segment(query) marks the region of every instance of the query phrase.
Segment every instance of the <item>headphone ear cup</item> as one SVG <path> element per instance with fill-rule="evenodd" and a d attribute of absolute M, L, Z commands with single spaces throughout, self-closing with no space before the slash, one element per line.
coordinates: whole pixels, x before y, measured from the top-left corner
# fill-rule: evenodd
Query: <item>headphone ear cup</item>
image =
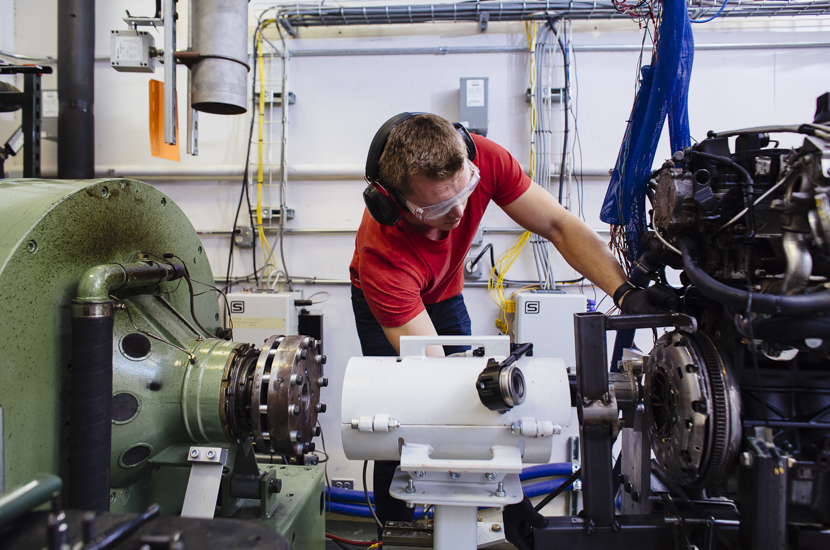
<path fill-rule="evenodd" d="M 404 215 L 404 211 L 398 203 L 388 192 L 384 193 L 385 189 L 378 184 L 369 184 L 363 192 L 363 196 L 366 207 L 369 213 L 374 220 L 379 223 L 386 226 L 393 226 L 400 222 Z"/>
<path fill-rule="evenodd" d="M 458 122 L 454 122 L 453 126 L 456 130 L 461 135 L 467 150 L 468 159 L 472 161 L 475 159 L 477 153 L 477 149 L 474 141 L 469 132 L 462 124 Z"/>

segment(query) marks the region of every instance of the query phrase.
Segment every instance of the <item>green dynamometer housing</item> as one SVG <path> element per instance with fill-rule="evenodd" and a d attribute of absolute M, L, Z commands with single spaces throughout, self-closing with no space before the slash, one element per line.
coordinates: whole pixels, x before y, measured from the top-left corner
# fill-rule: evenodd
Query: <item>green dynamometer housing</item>
<path fill-rule="evenodd" d="M 298 548 L 322 548 L 324 543 L 323 469 L 301 465 L 263 466 L 258 470 L 263 479 L 281 478 L 284 490 L 252 503 L 256 489 L 248 489 L 244 499 L 234 499 L 230 484 L 237 447 L 252 440 L 259 452 L 299 457 L 312 450 L 324 358 L 316 353 L 318 342 L 303 337 L 272 338 L 262 350 L 216 337 L 222 326 L 212 273 L 199 237 L 180 208 L 154 187 L 128 178 L 87 181 L 0 180 L 0 333 L 4 335 L 0 363 L 0 493 L 28 482 L 39 473 L 56 473 L 67 483 L 69 472 L 70 396 L 84 391 L 72 385 L 72 319 L 80 306 L 93 307 L 109 304 L 112 314 L 112 403 L 109 504 L 112 511 L 139 512 L 155 501 L 169 514 L 180 514 L 190 472 L 188 450 L 194 445 L 229 448 L 221 501 L 223 514 L 249 517 L 274 527 Z M 183 263 L 189 277 L 181 277 Z"/>

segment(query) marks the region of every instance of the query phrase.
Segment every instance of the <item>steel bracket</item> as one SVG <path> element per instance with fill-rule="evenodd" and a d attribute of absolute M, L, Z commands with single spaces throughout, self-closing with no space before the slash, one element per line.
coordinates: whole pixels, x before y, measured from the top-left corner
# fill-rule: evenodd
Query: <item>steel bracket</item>
<path fill-rule="evenodd" d="M 227 460 L 228 450 L 224 448 L 214 447 L 195 447 L 190 447 L 187 459 L 192 465 L 181 515 L 183 517 L 204 518 L 209 519 L 214 517 L 215 510 L 224 466 Z"/>

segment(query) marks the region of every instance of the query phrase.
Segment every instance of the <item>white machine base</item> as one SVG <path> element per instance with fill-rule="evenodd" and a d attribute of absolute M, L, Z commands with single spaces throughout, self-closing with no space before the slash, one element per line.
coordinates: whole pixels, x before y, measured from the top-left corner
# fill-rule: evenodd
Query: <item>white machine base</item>
<path fill-rule="evenodd" d="M 410 476 L 398 467 L 390 487 L 390 495 L 400 500 L 415 503 L 426 503 L 434 505 L 434 550 L 475 550 L 477 546 L 477 519 L 479 506 L 503 506 L 520 502 L 523 498 L 522 486 L 518 474 L 505 474 L 503 480 L 504 496 L 497 496 L 498 483 L 487 484 L 479 482 L 465 483 L 462 479 L 456 480 L 450 478 L 445 481 L 439 481 L 415 478 L 413 492 L 407 492 Z"/>

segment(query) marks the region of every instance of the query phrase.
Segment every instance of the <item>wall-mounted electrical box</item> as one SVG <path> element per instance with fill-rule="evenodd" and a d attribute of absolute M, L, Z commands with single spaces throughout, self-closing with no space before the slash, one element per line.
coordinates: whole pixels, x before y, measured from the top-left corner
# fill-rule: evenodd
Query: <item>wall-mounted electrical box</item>
<path fill-rule="evenodd" d="M 155 68 L 154 51 L 154 38 L 149 32 L 133 30 L 112 30 L 110 36 L 111 56 L 111 66 L 118 71 L 125 72 L 142 72 L 153 73 Z"/>
<path fill-rule="evenodd" d="M 260 347 L 268 337 L 275 335 L 298 335 L 298 317 L 300 308 L 295 305 L 295 300 L 302 300 L 302 290 L 293 292 L 237 292 L 227 294 L 233 326 L 233 341 L 253 344 Z M 226 318 L 225 324 L 226 328 L 231 328 Z"/>
<path fill-rule="evenodd" d="M 462 77 L 460 80 L 460 100 L 459 121 L 467 128 L 469 132 L 478 134 L 483 136 L 487 136 L 488 126 L 488 104 L 489 96 L 488 87 L 489 77 Z"/>
<path fill-rule="evenodd" d="M 573 367 L 575 363 L 574 321 L 572 316 L 576 313 L 583 313 L 587 311 L 587 298 L 580 294 L 571 294 L 554 291 L 539 291 L 533 290 L 516 293 L 516 308 L 510 337 L 514 343 L 533 342 L 532 354 L 536 357 L 558 357 L 563 359 L 566 366 Z"/>

